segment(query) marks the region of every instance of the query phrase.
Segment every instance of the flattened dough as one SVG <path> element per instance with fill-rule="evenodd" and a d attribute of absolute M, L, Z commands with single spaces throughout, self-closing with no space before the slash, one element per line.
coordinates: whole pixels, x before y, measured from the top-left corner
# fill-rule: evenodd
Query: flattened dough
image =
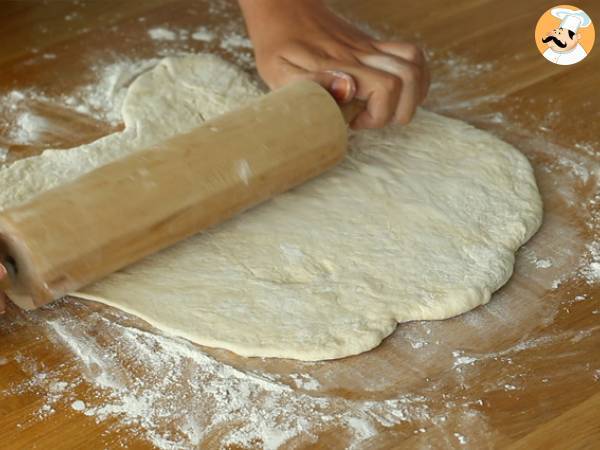
<path fill-rule="evenodd" d="M 394 330 L 398 322 L 452 317 L 485 303 L 511 276 L 515 251 L 540 227 L 542 206 L 532 170 L 526 158 L 510 145 L 465 123 L 420 110 L 411 125 L 353 134 L 350 155 L 340 166 L 316 179 L 215 228 L 146 259 L 82 290 L 77 296 L 99 301 L 140 316 L 161 329 L 204 345 L 227 348 L 242 355 L 318 360 L 343 357 L 372 349 Z M 166 59 L 132 83 L 123 106 L 124 131 L 70 150 L 51 150 L 0 169 L 0 208 L 7 208 L 125 154 L 188 129 L 260 95 L 260 91 L 246 73 L 212 55 L 197 55 Z"/>

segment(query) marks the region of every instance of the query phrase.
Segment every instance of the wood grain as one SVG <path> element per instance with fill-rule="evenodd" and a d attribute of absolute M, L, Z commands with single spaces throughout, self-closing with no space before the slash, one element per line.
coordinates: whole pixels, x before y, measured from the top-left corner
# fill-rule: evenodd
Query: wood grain
<path fill-rule="evenodd" d="M 540 426 L 519 440 L 508 446 L 508 450 L 554 449 L 564 448 L 566 440 L 570 449 L 591 449 L 597 447 L 600 440 L 600 423 L 598 416 L 600 409 L 600 393 L 598 393 L 573 408 Z"/>
<path fill-rule="evenodd" d="M 426 107 L 486 129 L 520 148 L 533 163 L 545 206 L 544 224 L 538 234 L 518 253 L 514 278 L 487 305 L 449 321 L 402 324 L 380 347 L 367 354 L 312 366 L 286 360 L 242 358 L 222 350 L 201 348 L 207 354 L 242 371 L 270 373 L 286 379 L 293 373 L 308 373 L 321 383 L 314 395 L 351 401 L 379 401 L 407 396 L 412 399 L 408 407 L 428 414 L 413 414 L 389 427 L 380 426 L 358 446 L 367 449 L 410 448 L 571 448 L 594 449 L 600 441 L 600 290 L 578 270 L 591 244 L 599 240 L 598 179 L 600 120 L 600 50 L 596 47 L 582 63 L 572 67 L 553 66 L 540 56 L 532 39 L 536 20 L 551 5 L 541 0 L 521 1 L 431 0 L 424 2 L 337 0 L 331 4 L 342 13 L 391 38 L 417 40 L 427 49 L 434 80 Z M 0 1 L 0 96 L 13 89 L 37 89 L 53 99 L 95 80 L 92 65 L 125 58 L 149 58 L 168 51 L 212 51 L 232 60 L 232 55 L 213 42 L 157 43 L 148 38 L 147 29 L 157 25 L 193 30 L 200 25 L 242 32 L 242 22 L 235 4 L 224 2 L 221 12 L 212 11 L 209 2 L 200 0 L 84 1 Z M 72 351 L 55 339 L 47 324 L 58 316 L 76 321 L 109 353 L 117 343 L 108 323 L 149 329 L 146 324 L 90 302 L 69 299 L 56 307 L 28 314 L 11 307 L 0 324 L 0 390 L 0 433 L 3 448 L 154 448 L 148 440 L 113 418 L 102 421 L 74 412 L 68 404 L 55 404 L 55 412 L 40 420 L 36 418 L 49 393 L 23 389 L 38 370 L 79 381 L 72 395 L 94 406 L 106 401 L 86 378 L 85 367 Z M 46 148 L 68 148 L 119 129 L 119 125 L 107 123 L 47 100 L 21 106 L 47 118 L 51 125 L 35 142 L 17 143 L 11 139 L 11 111 L 0 110 L 0 147 L 10 148 L 9 161 L 37 153 Z M 347 427 L 324 427 L 313 436 L 299 435 L 284 444 L 284 448 L 346 449 L 353 440 Z M 221 448 L 226 433 L 240 424 L 232 423 L 209 432 L 200 448 Z M 577 3 L 596 21 L 600 20 L 600 3 L 590 0 Z M 541 260 L 552 262 L 547 268 L 535 267 Z M 461 362 L 460 356 L 473 357 L 475 362 Z M 41 57 L 45 52 L 57 55 L 53 60 Z"/>

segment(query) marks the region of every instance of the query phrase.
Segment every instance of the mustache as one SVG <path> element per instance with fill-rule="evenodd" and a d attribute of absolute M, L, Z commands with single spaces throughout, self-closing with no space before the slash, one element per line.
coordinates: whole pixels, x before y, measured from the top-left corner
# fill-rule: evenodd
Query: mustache
<path fill-rule="evenodd" d="M 542 39 L 542 42 L 545 43 L 552 41 L 559 47 L 561 48 L 565 48 L 567 44 L 562 42 L 557 38 L 554 36 L 549 36 L 547 37 Z"/>

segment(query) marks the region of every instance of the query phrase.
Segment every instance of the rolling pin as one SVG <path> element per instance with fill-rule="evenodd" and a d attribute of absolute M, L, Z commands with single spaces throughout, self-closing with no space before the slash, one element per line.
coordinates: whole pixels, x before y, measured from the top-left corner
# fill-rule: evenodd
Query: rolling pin
<path fill-rule="evenodd" d="M 166 247 L 208 228 L 324 172 L 343 159 L 347 148 L 347 125 L 363 108 L 358 101 L 340 108 L 326 90 L 311 81 L 301 81 L 272 92 L 241 108 L 204 123 L 185 134 L 176 136 L 100 167 L 68 183 L 42 193 L 28 202 L 0 213 L 0 261 L 10 273 L 1 287 L 12 301 L 24 309 L 33 309 L 73 292 Z"/>

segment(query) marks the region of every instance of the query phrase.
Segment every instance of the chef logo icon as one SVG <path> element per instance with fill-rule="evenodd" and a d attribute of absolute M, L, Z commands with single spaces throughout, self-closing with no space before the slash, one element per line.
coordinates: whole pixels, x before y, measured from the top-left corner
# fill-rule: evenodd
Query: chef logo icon
<path fill-rule="evenodd" d="M 535 32 L 535 38 L 538 49 L 547 60 L 557 65 L 571 65 L 582 61 L 592 49 L 594 43 L 595 33 L 594 27 L 590 17 L 582 10 L 574 6 L 566 5 L 560 5 L 549 10 L 539 19 Z"/>

